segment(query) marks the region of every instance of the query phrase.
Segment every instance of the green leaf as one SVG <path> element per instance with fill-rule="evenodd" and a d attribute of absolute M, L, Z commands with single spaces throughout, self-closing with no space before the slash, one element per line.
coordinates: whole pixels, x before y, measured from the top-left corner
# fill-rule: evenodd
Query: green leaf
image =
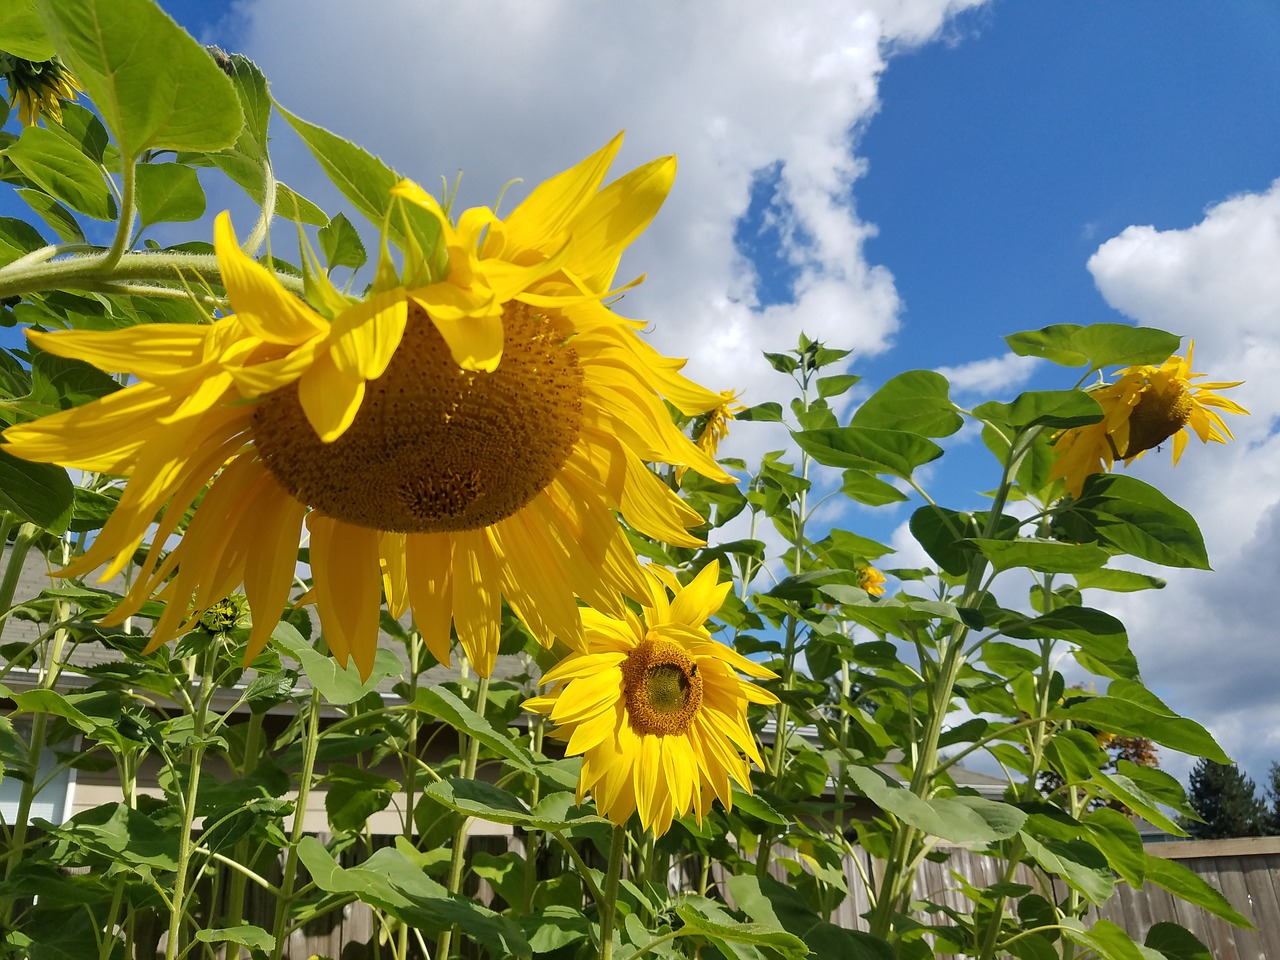
<path fill-rule="evenodd" d="M 698 933 L 711 939 L 770 947 L 785 957 L 803 960 L 809 955 L 809 948 L 803 940 L 781 929 L 758 923 L 740 923 L 731 921 L 710 919 L 700 908 L 703 898 L 689 896 L 678 902 L 674 911 L 684 922 L 684 930 Z"/>
<path fill-rule="evenodd" d="M 409 223 L 414 242 L 427 260 L 431 260 L 439 239 L 439 225 L 434 219 L 412 204 L 403 204 L 404 220 L 398 215 L 386 217 L 392 203 L 391 188 L 402 178 L 395 171 L 358 146 L 320 127 L 309 123 L 278 107 L 285 119 L 303 140 L 328 177 L 351 203 L 374 224 L 380 226 L 386 221 L 389 235 L 402 250 L 410 243 L 402 228 L 405 220 Z"/>
<path fill-rule="evenodd" d="M 75 489 L 65 469 L 52 464 L 36 463 L 18 459 L 0 447 L 0 506 L 27 522 L 33 523 L 55 534 L 63 533 L 71 520 Z"/>
<path fill-rule="evenodd" d="M 1155 883 L 1181 899 L 1200 907 L 1237 926 L 1247 929 L 1254 929 L 1253 925 L 1216 889 L 1191 870 L 1176 861 L 1147 854 L 1144 872 L 1147 881 Z"/>
<path fill-rule="evenodd" d="M 894 960 L 896 955 L 892 947 L 878 938 L 864 932 L 844 929 L 826 922 L 816 914 L 814 906 L 805 899 L 799 891 L 768 876 L 758 877 L 748 874 L 731 875 L 726 883 L 735 904 L 756 923 L 772 929 L 782 928 L 802 940 L 813 957 L 839 957 L 845 960 Z"/>
<path fill-rule="evenodd" d="M 533 813 L 524 802 L 508 791 L 484 781 L 456 778 L 430 783 L 423 792 L 443 805 L 462 814 L 496 823 L 510 824 L 529 829 L 560 831 L 576 825 L 591 824 L 607 824 L 607 820 L 590 814 L 564 819 L 557 819 Z"/>
<path fill-rule="evenodd" d="M 62 241 L 70 243 L 85 242 L 85 235 L 83 229 L 70 211 L 48 194 L 34 188 L 21 188 L 14 191 L 57 235 Z"/>
<path fill-rule="evenodd" d="M 570 944 L 589 939 L 592 925 L 583 912 L 575 908 L 553 904 L 520 919 L 521 926 L 529 942 L 530 948 L 534 954 L 548 953 Z"/>
<path fill-rule="evenodd" d="M 1011 349 L 1017 355 L 1042 357 L 1064 366 L 1089 366 L 1093 369 L 1122 364 L 1131 365 L 1161 363 L 1178 349 L 1180 337 L 1152 328 L 1135 327 L 1125 324 L 1101 323 L 1087 326 L 1061 324 L 1011 335 L 1004 338 Z"/>
<path fill-rule="evenodd" d="M 823 399 L 842 395 L 859 382 L 862 378 L 856 375 L 843 374 L 817 378 L 818 397 Z"/>
<path fill-rule="evenodd" d="M 0 217 L 0 266 L 5 265 L 28 253 L 46 245 L 43 237 L 25 221 L 11 217 Z"/>
<path fill-rule="evenodd" d="M 1073 509 L 1105 544 L 1139 558 L 1168 566 L 1201 569 L 1211 569 L 1201 533 L 1193 517 L 1155 488 L 1133 477 L 1116 474 L 1097 474 L 1088 478 Z"/>
<path fill-rule="evenodd" d="M 1223 764 L 1230 764 L 1230 759 L 1204 728 L 1194 721 L 1180 717 L 1167 710 L 1161 711 L 1133 700 L 1109 696 L 1088 698 L 1067 706 L 1055 708 L 1050 715 L 1090 725 L 1105 731 L 1128 736 L 1145 737 L 1161 745 L 1196 756 L 1203 756 Z"/>
<path fill-rule="evenodd" d="M 347 869 L 341 868 L 323 845 L 313 837 L 304 837 L 297 847 L 299 858 L 321 890 L 332 893 L 352 895 L 362 902 L 386 911 L 402 922 L 434 932 L 455 926 L 460 927 L 464 935 L 488 948 L 493 956 L 527 955 L 531 948 L 516 923 L 461 896 L 452 895 L 441 885 L 430 878 L 409 856 L 417 852 L 402 838 L 397 838 L 397 846 L 378 849 L 360 866 Z"/>
<path fill-rule="evenodd" d="M 245 122 L 235 88 L 209 54 L 151 0 L 36 0 L 49 36 L 100 112 L 127 163 L 148 149 L 217 150 L 234 144 Z"/>
<path fill-rule="evenodd" d="M 483 717 L 449 690 L 441 687 L 421 687 L 416 692 L 411 708 L 440 720 L 457 730 L 471 736 L 524 772 L 536 774 L 537 768 L 533 755 L 504 732 L 498 731 Z"/>
<path fill-rule="evenodd" d="M 1013 836 L 1021 829 L 1027 814 L 1010 805 L 971 796 L 943 797 L 923 799 L 870 767 L 849 767 L 845 773 L 862 793 L 885 811 L 930 835 L 957 843 L 991 842 Z"/>
<path fill-rule="evenodd" d="M 924 437 L 945 437 L 957 432 L 964 422 L 949 398 L 949 383 L 944 376 L 929 370 L 916 370 L 902 373 L 890 379 L 858 408 L 850 422 L 855 426 L 904 431 Z"/>
<path fill-rule="evenodd" d="M 276 941 L 273 935 L 260 927 L 246 924 L 238 927 L 207 929 L 200 929 L 196 931 L 194 939 L 199 942 L 212 943 L 226 942 L 240 945 L 258 951 L 269 952 L 274 950 Z"/>
<path fill-rule="evenodd" d="M 1102 807 L 1086 815 L 1083 825 L 1091 841 L 1106 858 L 1112 869 L 1131 886 L 1138 887 L 1143 883 L 1146 856 L 1141 838 L 1132 820 L 1120 811 L 1107 807 Z"/>
<path fill-rule="evenodd" d="M 184 222 L 198 219 L 205 214 L 206 200 L 195 169 L 176 163 L 147 163 L 137 165 L 137 202 L 140 228 L 164 222 Z"/>
<path fill-rule="evenodd" d="M 1151 927 L 1144 942 L 1147 947 L 1157 951 L 1168 960 L 1214 960 L 1212 953 L 1194 934 L 1178 924 L 1161 921 Z"/>
<path fill-rule="evenodd" d="M 19 139 L 2 152 L 25 177 L 50 196 L 79 212 L 100 220 L 112 220 L 116 215 L 115 204 L 99 167 L 76 146 L 44 127 L 30 126 L 25 128 Z"/>
<path fill-rule="evenodd" d="M 974 409 L 973 414 L 982 420 L 1018 430 L 1039 426 L 1058 429 L 1081 426 L 1097 422 L 1102 418 L 1104 412 L 1096 400 L 1083 390 L 1056 390 L 1052 391 L 1030 391 L 1022 393 L 1010 405 L 994 401 L 982 404 Z"/>
<path fill-rule="evenodd" d="M 325 225 L 331 219 L 321 208 L 283 183 L 277 182 L 276 213 L 279 217 L 294 222 L 317 226 Z"/>
<path fill-rule="evenodd" d="M 1075 573 L 1100 568 L 1108 559 L 1107 552 L 1092 544 L 1073 544 L 1050 540 L 1023 538 L 1011 540 L 1001 540 L 974 538 L 970 542 L 985 555 L 997 572 L 1020 567 L 1047 573 Z"/>
<path fill-rule="evenodd" d="M 323 781 L 326 787 L 325 806 L 329 821 L 334 832 L 363 830 L 369 817 L 387 807 L 399 786 L 396 781 L 363 769 L 344 764 L 336 764 L 330 766 Z"/>
<path fill-rule="evenodd" d="M 1157 799 L 1148 794 L 1139 784 L 1129 777 L 1118 773 L 1114 774 L 1099 770 L 1093 774 L 1093 780 L 1104 787 L 1107 794 L 1120 802 L 1136 814 L 1143 817 L 1155 826 L 1175 836 L 1187 836 L 1187 832 L 1175 821 L 1167 815 Z"/>
<path fill-rule="evenodd" d="M 314 650 L 290 623 L 282 621 L 272 630 L 272 639 L 300 662 L 303 671 L 313 685 L 330 704 L 341 705 L 354 703 L 377 689 L 385 678 L 402 674 L 405 667 L 389 649 L 378 649 L 370 678 L 362 681 L 356 667 L 343 668 L 333 657 L 323 655 Z"/>
<path fill-rule="evenodd" d="M 1103 611 L 1079 606 L 1065 606 L 1037 618 L 1003 626 L 1002 633 L 1016 639 L 1061 639 L 1075 644 L 1119 675 L 1135 680 L 1138 676 L 1137 662 L 1129 648 L 1127 634 L 1121 621 Z"/>
<path fill-rule="evenodd" d="M 1164 579 L 1149 575 L 1120 569 L 1104 568 L 1099 570 L 1080 572 L 1075 575 L 1077 587 L 1081 589 L 1100 589 L 1115 592 L 1133 592 L 1151 589 L 1162 589 L 1167 585 Z"/>
<path fill-rule="evenodd" d="M 343 266 L 358 269 L 366 262 L 367 254 L 363 243 L 357 231 L 347 218 L 339 213 L 317 232 L 317 238 L 330 270 Z"/>
<path fill-rule="evenodd" d="M 799 368 L 799 361 L 794 357 L 789 354 L 764 352 L 764 356 L 773 369 L 781 373 L 792 373 Z"/>
<path fill-rule="evenodd" d="M 833 467 L 863 469 L 879 474 L 886 473 L 909 480 L 915 468 L 941 457 L 943 449 L 930 440 L 912 433 L 850 425 L 852 426 L 805 431 L 793 431 L 792 435 L 801 448 L 820 464 Z"/>
<path fill-rule="evenodd" d="M 108 803 L 83 812 L 49 831 L 58 837 L 111 862 L 164 871 L 176 871 L 178 852 L 177 833 L 164 830 L 148 816 L 121 803 Z"/>
<path fill-rule="evenodd" d="M 908 495 L 889 483 L 864 470 L 849 469 L 844 472 L 841 493 L 853 500 L 872 506 L 880 506 L 890 503 L 908 501 Z"/>
<path fill-rule="evenodd" d="M 780 404 L 775 402 L 765 402 L 750 407 L 736 414 L 734 419 L 738 421 L 751 421 L 782 422 L 782 408 Z"/>
<path fill-rule="evenodd" d="M 1035 837 L 1024 831 L 1021 836 L 1029 854 L 1043 869 L 1059 876 L 1093 903 L 1098 904 L 1104 903 L 1110 896 L 1114 888 L 1114 877 L 1105 857 L 1091 844 L 1078 840 L 1051 840 L 1043 843 Z"/>
<path fill-rule="evenodd" d="M 1096 920 L 1086 929 L 1080 921 L 1073 918 L 1065 918 L 1062 922 L 1063 931 L 1066 937 L 1074 942 L 1090 948 L 1103 960 L 1160 960 L 1155 955 L 1135 943 L 1123 929 L 1108 920 Z"/>
<path fill-rule="evenodd" d="M 46 33 L 33 0 L 6 0 L 0 7 L 0 49 L 22 59 L 38 62 L 49 60 L 55 55 L 56 50 Z"/>

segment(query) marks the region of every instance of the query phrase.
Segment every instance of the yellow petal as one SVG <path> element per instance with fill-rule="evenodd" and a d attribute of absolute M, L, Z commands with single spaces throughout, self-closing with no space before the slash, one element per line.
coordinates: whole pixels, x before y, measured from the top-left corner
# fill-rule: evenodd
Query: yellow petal
<path fill-rule="evenodd" d="M 501 631 L 501 601 L 497 563 L 488 539 L 482 530 L 454 534 L 455 540 L 453 562 L 454 623 L 458 637 L 474 669 L 482 677 L 490 676 L 495 666 Z"/>
<path fill-rule="evenodd" d="M 340 664 L 344 663 L 348 654 L 354 660 L 362 678 L 369 677 L 376 655 L 381 597 L 378 555 L 378 532 L 319 515 L 313 511 L 307 518 L 312 532 L 311 563 L 322 630 Z"/>
<path fill-rule="evenodd" d="M 143 380 L 157 380 L 176 377 L 189 378 L 200 373 L 192 369 L 201 365 L 207 340 L 215 326 L 173 323 L 152 323 L 106 331 L 72 330 L 54 332 L 29 330 L 25 334 L 41 350 L 65 358 L 83 360 L 108 373 L 126 373 Z"/>
<path fill-rule="evenodd" d="M 523 250 L 528 249 L 545 250 L 551 247 L 559 247 L 574 218 L 597 193 L 622 142 L 623 134 L 619 133 L 601 149 L 570 168 L 543 182 L 504 219 L 503 240 L 505 249 Z M 498 256 L 502 252 L 486 245 L 485 256 Z"/>
<path fill-rule="evenodd" d="M 504 332 L 500 304 L 493 309 L 493 301 L 482 311 L 480 305 L 474 305 L 464 299 L 458 289 L 447 284 L 438 284 L 410 292 L 410 297 L 427 311 L 428 315 L 447 345 L 454 360 L 464 370 L 492 372 L 500 362 L 504 340 Z"/>
<path fill-rule="evenodd" d="M 443 665 L 450 665 L 450 629 L 453 617 L 452 569 L 454 542 L 452 534 L 408 534 L 406 538 L 406 573 L 408 590 L 416 626 L 433 656 Z"/>
<path fill-rule="evenodd" d="M 403 615 L 410 602 L 407 588 L 406 533 L 383 532 L 380 539 L 379 553 L 384 593 L 390 615 L 397 620 Z"/>
<path fill-rule="evenodd" d="M 605 292 L 612 283 L 622 252 L 650 223 L 670 192 L 676 172 L 676 157 L 666 156 L 649 162 L 623 176 L 595 195 L 572 223 L 572 254 L 565 268 L 588 290 Z"/>
<path fill-rule="evenodd" d="M 260 339 L 273 343 L 290 344 L 302 343 L 327 329 L 327 323 L 301 300 L 284 289 L 269 271 L 245 255 L 240 249 L 234 234 L 229 213 L 224 211 L 216 218 L 214 230 L 214 245 L 222 278 L 238 322 Z"/>
<path fill-rule="evenodd" d="M 321 351 L 311 367 L 299 380 L 299 399 L 307 419 L 322 441 L 331 442 L 343 434 L 354 420 L 364 396 L 365 380 L 353 378 L 339 371 L 330 353 Z"/>
<path fill-rule="evenodd" d="M 732 581 L 718 582 L 719 564 L 716 559 L 705 566 L 693 580 L 676 594 L 671 604 L 670 618 L 675 623 L 700 626 L 719 609 L 732 586 Z"/>
<path fill-rule="evenodd" d="M 404 289 L 394 289 L 374 296 L 343 311 L 333 320 L 333 360 L 338 370 L 349 377 L 367 380 L 376 379 L 382 375 L 400 343 L 407 321 L 407 302 Z"/>
<path fill-rule="evenodd" d="M 546 545 L 542 530 L 535 530 L 525 511 L 520 511 L 488 530 L 496 542 L 495 547 L 502 556 L 504 593 L 517 613 L 528 623 L 532 615 L 544 624 L 544 633 L 537 638 L 548 647 L 557 637 L 573 649 L 585 652 L 586 648 L 574 593 L 552 551 Z"/>
<path fill-rule="evenodd" d="M 244 577 L 245 594 L 253 615 L 253 626 L 250 632 L 245 657 L 246 667 L 266 645 L 286 606 L 295 576 L 302 523 L 306 508 L 283 490 L 268 471 L 263 471 L 266 477 L 257 495 L 260 501 L 257 505 L 262 527 L 258 532 L 254 548 L 249 554 L 245 564 Z"/>

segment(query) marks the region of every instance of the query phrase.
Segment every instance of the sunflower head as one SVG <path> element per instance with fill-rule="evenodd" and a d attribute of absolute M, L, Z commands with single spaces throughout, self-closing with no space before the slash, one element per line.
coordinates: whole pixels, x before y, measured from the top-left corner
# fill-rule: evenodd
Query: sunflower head
<path fill-rule="evenodd" d="M 667 570 L 651 568 L 651 597 L 642 617 L 628 611 L 619 619 L 588 610 L 583 615 L 588 650 L 568 656 L 541 679 L 552 690 L 525 703 L 526 710 L 549 715 L 570 755 L 582 754 L 583 762 L 578 788 L 580 802 L 589 791 L 601 812 L 619 824 L 638 811 L 642 825 L 661 836 L 675 817 L 692 812 L 700 822 L 716 798 L 731 807 L 731 781 L 750 791 L 748 761 L 762 762 L 746 718 L 748 703 L 776 704 L 775 696 L 738 674 L 769 680 L 776 675 L 711 638 L 704 623 L 718 610 L 732 584 L 718 582 L 719 566 L 713 562 L 683 588 Z"/>
<path fill-rule="evenodd" d="M 858 586 L 872 596 L 882 596 L 885 592 L 884 586 L 886 579 L 883 574 L 871 565 L 857 567 L 858 581 Z"/>
<path fill-rule="evenodd" d="M 1247 409 L 1215 392 L 1237 386 L 1242 382 L 1193 382 L 1206 375 L 1192 372 L 1193 340 L 1185 358 L 1172 356 L 1161 365 L 1142 365 L 1123 368 L 1112 382 L 1095 387 L 1088 392 L 1102 407 L 1103 417 L 1099 422 L 1062 431 L 1053 442 L 1054 458 L 1049 479 L 1063 479 L 1067 494 L 1078 496 L 1088 475 L 1110 470 L 1117 459 L 1129 463 L 1168 440 L 1173 440 L 1173 461 L 1176 466 L 1193 431 L 1203 442 L 1225 442 L 1233 436 L 1219 412 L 1248 415 Z"/>
<path fill-rule="evenodd" d="M 77 92 L 82 90 L 77 80 L 57 57 L 41 62 L 26 60 L 0 51 L 0 74 L 6 81 L 9 93 L 10 108 L 18 107 L 20 123 L 24 126 L 36 125 L 43 114 L 60 125 L 62 121 L 62 102 L 75 100 Z"/>
<path fill-rule="evenodd" d="M 487 676 L 495 665 L 505 605 L 542 641 L 586 649 L 579 599 L 610 616 L 627 617 L 625 599 L 653 603 L 652 588 L 616 516 L 649 537 L 683 547 L 702 544 L 689 530 L 703 522 L 648 465 L 687 466 L 720 483 L 734 480 L 673 424 L 666 403 L 695 418 L 727 402 L 679 374 L 684 362 L 662 356 L 635 332 L 645 324 L 620 317 L 607 308 L 621 254 L 655 216 L 674 180 L 675 158 L 661 157 L 604 184 L 622 136 L 538 187 L 503 219 L 481 206 L 456 216 L 410 180 L 394 185 L 387 223 L 412 207 L 439 224 L 439 249 L 431 255 L 409 243 L 398 266 L 383 243 L 370 293 L 360 301 L 340 293 L 304 247 L 305 301 L 240 248 L 227 213 L 216 218 L 213 240 L 229 314 L 204 325 L 150 324 L 116 330 L 31 333 L 44 350 L 129 376 L 132 384 L 94 402 L 5 430 L 6 450 L 15 456 L 125 477 L 128 481 L 109 523 L 63 576 L 81 576 L 105 564 L 104 580 L 122 571 L 148 536 L 152 540 L 130 591 L 108 620 L 121 623 L 154 598 L 167 602 L 152 637 L 152 649 L 195 625 L 210 607 L 243 584 L 254 623 L 246 656 L 257 656 L 291 599 L 300 540 L 308 535 L 313 600 L 330 650 L 368 676 L 376 654 L 381 604 L 397 619 L 411 610 L 429 650 L 447 663 L 455 634 L 477 672 Z M 645 685 L 661 714 L 682 689 L 671 660 Z"/>

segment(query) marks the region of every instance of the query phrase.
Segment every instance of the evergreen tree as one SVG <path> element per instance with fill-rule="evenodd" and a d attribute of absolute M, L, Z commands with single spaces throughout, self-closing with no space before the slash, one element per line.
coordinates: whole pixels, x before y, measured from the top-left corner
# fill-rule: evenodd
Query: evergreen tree
<path fill-rule="evenodd" d="M 1268 780 L 1265 791 L 1268 804 L 1267 831 L 1268 835 L 1280 835 L 1280 763 L 1273 761 L 1270 766 Z"/>
<path fill-rule="evenodd" d="M 1241 772 L 1236 764 L 1224 765 L 1201 758 L 1191 772 L 1188 799 L 1191 806 L 1204 822 L 1185 820 L 1181 824 L 1195 839 L 1216 839 L 1236 837 L 1263 836 L 1271 832 L 1271 812 L 1257 794 L 1255 783 Z"/>

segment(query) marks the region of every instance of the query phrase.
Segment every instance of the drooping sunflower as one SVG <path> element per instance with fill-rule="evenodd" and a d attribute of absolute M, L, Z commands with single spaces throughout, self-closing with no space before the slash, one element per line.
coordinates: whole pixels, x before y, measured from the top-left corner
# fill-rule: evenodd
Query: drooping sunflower
<path fill-rule="evenodd" d="M 503 599 L 540 639 L 584 648 L 576 598 L 621 617 L 624 596 L 646 600 L 649 586 L 613 510 L 639 531 L 670 543 L 697 545 L 686 529 L 702 522 L 643 462 L 684 465 L 725 483 L 733 480 L 673 426 L 662 397 L 690 416 L 715 408 L 722 398 L 680 375 L 681 361 L 663 357 L 636 334 L 640 324 L 604 307 L 622 252 L 656 214 L 674 179 L 675 158 L 656 159 L 601 188 L 621 135 L 596 154 L 540 185 L 503 220 L 486 208 L 468 209 L 454 225 L 435 199 L 407 180 L 392 193 L 436 218 L 448 253 L 447 273 L 433 277 L 423 256 L 408 252 L 400 274 L 384 252 L 370 294 L 355 302 L 320 282 L 317 303 L 303 303 L 239 248 L 227 213 L 215 224 L 215 250 L 232 313 L 207 325 L 153 324 L 106 332 L 31 333 L 41 349 L 136 378 L 137 382 L 101 400 L 6 430 L 7 450 L 20 457 L 129 478 L 118 506 L 87 552 L 61 574 L 78 577 L 105 563 L 104 580 L 124 569 L 153 523 L 158 523 L 133 587 L 107 622 L 121 622 L 153 596 L 168 602 L 149 647 L 164 644 L 242 582 L 254 619 L 246 660 L 260 652 L 290 599 L 302 527 L 309 529 L 313 596 L 330 650 L 368 676 L 374 659 L 383 591 L 393 617 L 411 608 L 429 650 L 448 662 L 451 622 L 474 669 L 487 677 L 496 661 Z M 207 485 L 181 541 L 166 554 L 166 542 Z"/>
<path fill-rule="evenodd" d="M 589 791 L 601 812 L 620 825 L 637 811 L 643 826 L 662 836 L 675 818 L 692 811 L 700 824 L 715 798 L 732 808 L 731 780 L 750 792 L 749 761 L 764 765 L 747 721 L 747 704 L 777 704 L 777 697 L 738 674 L 769 680 L 776 675 L 712 638 L 704 625 L 722 604 L 732 584 L 718 582 L 719 564 L 712 561 L 683 589 L 667 570 L 650 568 L 655 578 L 644 617 L 627 610 L 620 619 L 592 609 L 582 611 L 588 651 L 572 653 L 541 678 L 551 692 L 524 702 L 525 709 L 547 715 L 557 725 L 556 736 L 567 740 L 566 754 L 584 756 L 577 792 L 580 804 Z"/>
<path fill-rule="evenodd" d="M 18 107 L 20 123 L 25 127 L 37 124 L 42 114 L 58 124 L 62 124 L 62 102 L 75 100 L 77 92 L 82 89 L 74 76 L 57 57 L 44 61 L 31 61 L 0 51 L 0 75 L 7 83 L 10 108 Z"/>
<path fill-rule="evenodd" d="M 1127 465 L 1172 437 L 1174 465 L 1178 463 L 1192 431 L 1204 442 L 1224 442 L 1234 437 L 1218 411 L 1247 415 L 1247 409 L 1215 392 L 1237 386 L 1244 381 L 1192 383 L 1206 374 L 1192 372 L 1194 341 L 1190 342 L 1186 358 L 1172 356 L 1160 366 L 1144 365 L 1122 368 L 1114 381 L 1088 391 L 1105 412 L 1102 421 L 1065 430 L 1054 441 L 1050 480 L 1064 479 L 1066 493 L 1079 497 L 1085 479 L 1092 474 L 1109 471 L 1118 459 Z"/>
<path fill-rule="evenodd" d="M 738 402 L 736 391 L 728 390 L 720 393 L 720 403 L 700 418 L 695 439 L 696 445 L 710 457 L 715 457 L 721 442 L 728 436 L 730 423 L 737 414 L 745 410 L 746 406 Z M 687 468 L 677 467 L 675 474 L 678 482 L 682 480 Z"/>

